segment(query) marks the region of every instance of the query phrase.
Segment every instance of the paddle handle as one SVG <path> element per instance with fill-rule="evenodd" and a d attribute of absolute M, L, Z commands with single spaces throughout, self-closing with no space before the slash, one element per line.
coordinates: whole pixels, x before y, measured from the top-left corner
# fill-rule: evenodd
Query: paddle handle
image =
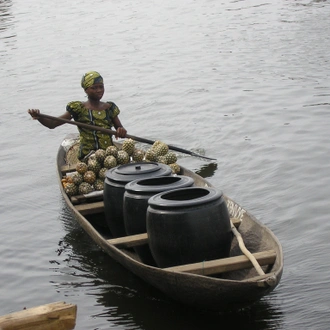
<path fill-rule="evenodd" d="M 244 241 L 241 235 L 236 228 L 231 220 L 230 221 L 232 233 L 235 235 L 238 242 L 239 246 L 241 250 L 244 254 L 251 262 L 258 273 L 260 275 L 265 275 L 264 271 L 263 270 L 258 262 L 251 252 L 246 248 Z"/>
<path fill-rule="evenodd" d="M 52 116 L 39 113 L 37 117 L 52 119 L 50 120 L 55 120 L 84 128 L 90 129 L 91 130 L 95 130 L 111 135 L 115 135 L 117 131 L 115 131 L 98 126 L 88 124 L 79 122 L 77 121 L 69 120 L 59 117 L 54 117 Z M 188 154 L 192 156 L 203 158 L 209 160 L 215 160 L 217 159 L 207 157 L 193 152 L 188 150 L 177 147 L 172 145 L 168 145 L 169 149 L 183 153 Z M 151 145 L 155 143 L 155 141 L 140 137 L 132 135 L 126 134 L 126 138 L 130 138 L 136 141 L 144 143 L 151 144 Z"/>
<path fill-rule="evenodd" d="M 73 125 L 88 129 L 93 130 L 101 131 L 102 132 L 111 135 L 115 135 L 116 133 L 116 131 L 115 131 L 98 126 L 88 124 L 66 119 L 60 117 L 56 117 L 39 113 L 38 116 L 38 118 L 44 118 L 70 124 Z"/>

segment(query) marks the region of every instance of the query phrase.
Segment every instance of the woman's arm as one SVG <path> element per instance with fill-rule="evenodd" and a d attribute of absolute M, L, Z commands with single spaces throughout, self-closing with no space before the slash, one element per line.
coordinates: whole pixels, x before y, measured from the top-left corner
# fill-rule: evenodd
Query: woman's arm
<path fill-rule="evenodd" d="M 38 109 L 29 109 L 28 112 L 34 120 L 38 120 L 42 125 L 51 129 L 57 128 L 56 127 L 64 124 L 64 122 L 62 122 L 47 118 L 42 118 L 38 116 L 40 112 L 40 110 Z M 71 115 L 67 110 L 65 113 L 60 116 L 59 117 L 59 118 L 63 118 L 69 120 L 71 119 Z"/>
<path fill-rule="evenodd" d="M 127 133 L 126 129 L 123 127 L 118 116 L 117 116 L 112 119 L 114 126 L 116 130 L 116 134 L 115 136 L 117 140 L 119 138 L 117 137 L 124 138 L 125 138 Z"/>

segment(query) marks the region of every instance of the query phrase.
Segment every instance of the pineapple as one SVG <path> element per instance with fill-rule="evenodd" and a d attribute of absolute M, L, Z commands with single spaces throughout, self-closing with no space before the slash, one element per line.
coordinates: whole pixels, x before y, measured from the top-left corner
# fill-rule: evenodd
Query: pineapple
<path fill-rule="evenodd" d="M 166 164 L 172 164 L 176 162 L 177 161 L 177 157 L 175 153 L 173 152 L 168 152 L 165 156 L 166 160 Z"/>
<path fill-rule="evenodd" d="M 129 156 L 131 156 L 133 154 L 135 147 L 135 141 L 131 139 L 127 139 L 123 142 L 122 146 L 122 150 L 126 151 Z"/>
<path fill-rule="evenodd" d="M 124 164 L 126 164 L 130 162 L 130 158 L 127 152 L 123 150 L 119 150 L 118 153 L 117 159 L 117 163 L 121 165 Z"/>
<path fill-rule="evenodd" d="M 78 188 L 80 194 L 85 195 L 83 194 L 87 194 L 94 191 L 94 189 L 92 185 L 86 182 L 84 182 L 80 184 Z"/>
<path fill-rule="evenodd" d="M 102 168 L 101 169 L 98 174 L 98 178 L 102 180 L 103 181 L 104 181 L 106 177 L 106 173 L 108 170 L 109 169 L 104 167 Z"/>
<path fill-rule="evenodd" d="M 165 164 L 167 164 L 166 161 L 166 157 L 164 156 L 158 156 L 157 158 L 157 162 Z"/>
<path fill-rule="evenodd" d="M 110 146 L 105 150 L 106 152 L 106 156 L 110 156 L 111 155 L 115 157 L 116 158 L 117 158 L 118 152 L 118 150 L 116 146 Z"/>
<path fill-rule="evenodd" d="M 158 140 L 157 140 L 153 143 L 152 148 L 154 148 L 163 143 L 164 142 L 162 142 Z"/>
<path fill-rule="evenodd" d="M 168 165 L 171 167 L 173 175 L 174 174 L 179 174 L 181 169 L 180 170 L 180 166 L 176 163 L 172 163 Z"/>
<path fill-rule="evenodd" d="M 146 161 L 156 161 L 157 157 L 155 151 L 151 148 L 147 150 L 145 154 L 145 157 Z"/>
<path fill-rule="evenodd" d="M 65 188 L 65 191 L 68 196 L 70 196 L 70 197 L 78 194 L 78 186 L 75 184 L 71 182 L 72 183 L 68 183 Z"/>
<path fill-rule="evenodd" d="M 92 185 L 95 181 L 96 179 L 96 175 L 93 171 L 89 170 L 85 172 L 83 176 L 85 182 L 86 182 Z"/>
<path fill-rule="evenodd" d="M 81 174 L 84 174 L 88 169 L 88 167 L 86 163 L 82 162 L 78 162 L 76 166 L 76 171 Z"/>
<path fill-rule="evenodd" d="M 104 161 L 104 168 L 109 169 L 117 166 L 117 161 L 115 157 L 111 155 L 108 156 L 107 155 Z"/>
<path fill-rule="evenodd" d="M 100 179 L 96 179 L 95 183 L 94 181 L 94 185 L 93 185 L 95 190 L 98 191 L 99 191 L 104 189 L 104 181 Z"/>
<path fill-rule="evenodd" d="M 104 160 L 106 156 L 106 151 L 103 149 L 98 149 L 97 151 L 96 149 L 95 156 L 96 160 L 101 164 L 103 164 Z"/>
<path fill-rule="evenodd" d="M 83 182 L 83 175 L 78 172 L 75 172 L 71 177 L 72 182 L 78 186 Z"/>
<path fill-rule="evenodd" d="M 94 173 L 98 173 L 101 168 L 101 164 L 95 159 L 97 158 L 92 158 L 94 159 L 89 159 L 87 163 L 88 169 L 89 171 L 93 171 Z"/>
<path fill-rule="evenodd" d="M 166 144 L 161 142 L 162 143 L 160 143 L 154 147 L 153 148 L 153 149 L 155 152 L 157 156 L 162 156 L 166 155 L 167 151 L 168 153 L 169 148 Z"/>
<path fill-rule="evenodd" d="M 143 161 L 144 157 L 144 153 L 143 151 L 139 149 L 135 149 L 133 152 L 132 157 L 133 161 L 138 162 L 139 162 Z"/>

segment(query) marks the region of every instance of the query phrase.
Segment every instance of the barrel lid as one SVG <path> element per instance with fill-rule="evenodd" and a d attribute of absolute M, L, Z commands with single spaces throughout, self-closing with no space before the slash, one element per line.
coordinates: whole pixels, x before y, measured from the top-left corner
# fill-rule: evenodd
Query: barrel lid
<path fill-rule="evenodd" d="M 221 199 L 223 195 L 221 191 L 216 189 L 212 187 L 186 187 L 184 188 L 176 189 L 159 193 L 149 198 L 148 202 L 149 206 L 156 208 L 172 208 L 193 207 L 216 201 Z"/>
<path fill-rule="evenodd" d="M 131 193 L 158 193 L 169 190 L 182 188 L 186 187 L 193 186 L 195 180 L 191 177 L 182 175 L 176 175 L 174 176 L 166 176 L 145 178 L 141 178 L 134 180 L 130 182 L 125 185 L 125 190 Z"/>
<path fill-rule="evenodd" d="M 172 169 L 168 165 L 160 163 L 154 162 L 138 162 L 136 163 L 132 163 L 121 165 L 111 169 L 106 172 L 106 176 L 110 181 L 123 182 L 129 182 L 135 180 L 139 178 L 144 178 L 156 176 L 160 176 L 169 175 L 172 173 Z"/>

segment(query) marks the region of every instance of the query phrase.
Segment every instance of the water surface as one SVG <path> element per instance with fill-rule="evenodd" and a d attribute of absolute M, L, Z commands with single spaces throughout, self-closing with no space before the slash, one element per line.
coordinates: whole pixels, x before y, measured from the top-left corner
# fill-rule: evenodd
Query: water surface
<path fill-rule="evenodd" d="M 217 1 L 209 0 L 159 1 L 64 1 L 8 0 L 0 2 L 1 118 L 1 220 L 0 243 L 1 262 L 0 313 L 4 314 L 25 308 L 62 300 L 78 305 L 77 329 L 217 329 L 229 321 L 233 329 L 328 329 L 330 304 L 329 222 L 330 106 L 329 60 L 330 42 L 329 19 L 330 1 Z M 217 159 L 214 163 L 180 153 L 178 163 L 208 178 L 211 183 L 238 202 L 274 232 L 282 243 L 285 260 L 284 273 L 280 284 L 273 293 L 249 309 L 228 315 L 195 311 L 172 302 L 129 273 L 103 253 L 75 223 L 61 196 L 56 176 L 55 162 L 57 150 L 64 135 L 77 131 L 73 125 L 65 125 L 50 131 L 28 117 L 27 108 L 38 108 L 48 115 L 60 115 L 69 101 L 85 99 L 79 78 L 88 70 L 99 70 L 104 77 L 106 85 L 104 100 L 113 100 L 121 110 L 120 119 L 131 135 L 160 140 Z"/>

